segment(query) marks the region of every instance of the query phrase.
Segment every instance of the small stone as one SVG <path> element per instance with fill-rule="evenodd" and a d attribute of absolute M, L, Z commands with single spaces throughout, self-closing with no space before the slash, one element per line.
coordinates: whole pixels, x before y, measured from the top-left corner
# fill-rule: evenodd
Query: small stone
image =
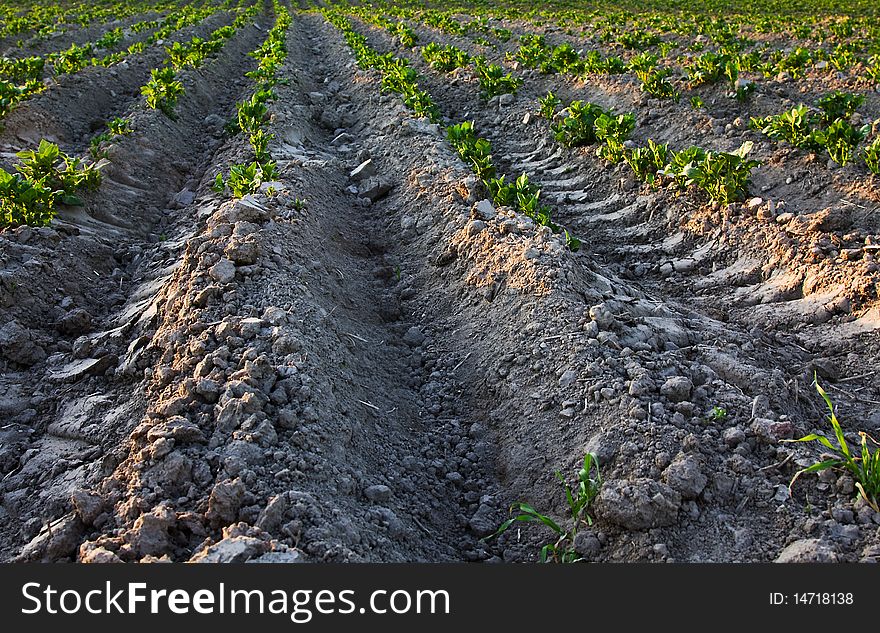
<path fill-rule="evenodd" d="M 473 237 L 482 231 L 487 227 L 486 223 L 481 220 L 473 220 L 469 222 L 466 228 L 466 232 L 469 237 Z"/>
<path fill-rule="evenodd" d="M 362 163 L 350 173 L 350 179 L 354 182 L 360 182 L 366 179 L 377 176 L 377 171 L 374 164 L 370 158 Z"/>
<path fill-rule="evenodd" d="M 498 526 L 494 518 L 494 509 L 489 505 L 483 502 L 479 507 L 475 514 L 471 518 L 468 523 L 471 530 L 479 537 L 483 537 L 488 536 L 495 532 Z"/>
<path fill-rule="evenodd" d="M 236 272 L 235 265 L 230 259 L 222 258 L 210 268 L 209 275 L 213 280 L 219 283 L 224 284 L 231 282 L 235 277 Z"/>
<path fill-rule="evenodd" d="M 386 503 L 391 497 L 392 492 L 389 486 L 378 484 L 376 485 L 372 485 L 366 488 L 364 492 L 365 496 L 371 501 L 375 503 Z"/>
<path fill-rule="evenodd" d="M 404 335 L 403 342 L 412 347 L 419 347 L 425 340 L 425 336 L 419 326 L 411 326 Z"/>
<path fill-rule="evenodd" d="M 734 448 L 744 442 L 746 438 L 744 431 L 738 427 L 733 427 L 725 430 L 723 434 L 723 438 L 726 445 L 732 448 Z"/>
<path fill-rule="evenodd" d="M 634 397 L 637 397 L 651 392 L 655 387 L 654 382 L 648 375 L 642 375 L 632 380 L 629 389 L 629 394 Z"/>
<path fill-rule="evenodd" d="M 103 500 L 101 496 L 78 488 L 71 493 L 71 499 L 76 513 L 80 518 L 84 525 L 88 526 L 92 525 L 95 519 L 100 515 L 103 510 Z"/>
<path fill-rule="evenodd" d="M 794 434 L 794 425 L 789 421 L 778 421 L 762 418 L 754 418 L 751 428 L 754 434 L 760 439 L 768 443 L 774 443 L 784 439 L 791 439 Z"/>
<path fill-rule="evenodd" d="M 605 304 L 598 304 L 589 308 L 589 315 L 592 320 L 597 323 L 600 329 L 605 330 L 613 329 L 616 324 L 616 318 L 612 312 L 607 308 Z"/>
<path fill-rule="evenodd" d="M 57 323 L 57 328 L 59 332 L 66 335 L 77 336 L 87 333 L 91 329 L 92 321 L 91 315 L 85 310 L 81 308 L 76 308 L 64 315 Z"/>
<path fill-rule="evenodd" d="M 509 106 L 514 104 L 516 99 L 514 95 L 509 93 L 506 93 L 499 96 L 498 102 L 500 106 Z"/>
<path fill-rule="evenodd" d="M 185 207 L 193 203 L 197 195 L 192 191 L 188 189 L 184 189 L 176 194 L 174 197 L 174 202 L 180 207 Z"/>
<path fill-rule="evenodd" d="M 661 387 L 661 394 L 672 402 L 682 402 L 689 398 L 693 388 L 693 383 L 689 378 L 681 376 L 670 377 Z"/>
<path fill-rule="evenodd" d="M 268 547 L 268 543 L 256 538 L 241 535 L 225 538 L 217 543 L 206 547 L 195 554 L 190 558 L 189 562 L 194 563 L 243 563 L 263 555 Z"/>
<path fill-rule="evenodd" d="M 475 214 L 483 220 L 490 220 L 496 217 L 497 213 L 491 201 L 484 199 L 476 203 L 474 207 Z"/>
<path fill-rule="evenodd" d="M 225 256 L 237 265 L 250 265 L 254 264 L 258 261 L 260 252 L 258 243 L 252 240 L 232 239 L 225 250 Z"/>
<path fill-rule="evenodd" d="M 284 551 L 274 551 L 268 552 L 258 557 L 244 561 L 248 564 L 282 564 L 305 563 L 303 556 L 298 550 L 289 549 Z"/>
<path fill-rule="evenodd" d="M 205 517 L 215 525 L 228 525 L 237 519 L 238 511 L 242 504 L 246 490 L 244 483 L 239 479 L 219 483 L 212 489 Z"/>
<path fill-rule="evenodd" d="M 363 198 L 369 199 L 371 202 L 375 202 L 385 196 L 392 188 L 392 184 L 388 181 L 379 177 L 372 177 L 363 181 L 358 188 L 358 195 Z"/>
<path fill-rule="evenodd" d="M 563 388 L 567 388 L 576 383 L 578 376 L 578 372 L 573 369 L 567 369 L 562 375 L 559 379 L 559 386 Z"/>
<path fill-rule="evenodd" d="M 681 454 L 664 470 L 664 476 L 669 486 L 681 494 L 683 499 L 694 499 L 703 491 L 708 480 L 706 476 L 702 473 L 699 461 L 694 456 Z"/>
<path fill-rule="evenodd" d="M 619 441 L 615 439 L 610 433 L 602 432 L 591 437 L 585 445 L 584 452 L 593 454 L 599 462 L 600 467 L 607 465 L 612 461 L 619 448 Z"/>
<path fill-rule="evenodd" d="M 26 366 L 30 366 L 42 361 L 46 358 L 46 354 L 42 347 L 35 343 L 30 332 L 15 320 L 11 320 L 0 329 L 0 352 L 11 361 Z"/>
<path fill-rule="evenodd" d="M 784 548 L 777 557 L 774 562 L 779 563 L 833 563 L 838 561 L 837 555 L 830 543 L 822 539 L 804 539 L 796 541 Z"/>
<path fill-rule="evenodd" d="M 102 374 L 117 363 L 118 357 L 108 354 L 99 358 L 88 358 L 71 362 L 56 371 L 51 372 L 50 376 L 53 380 L 74 382 L 86 375 L 98 375 Z"/>
<path fill-rule="evenodd" d="M 681 505 L 681 495 L 669 486 L 648 478 L 641 478 L 633 481 L 617 480 L 604 483 L 597 499 L 596 510 L 599 515 L 610 523 L 632 530 L 642 530 L 673 525 L 677 521 L 678 511 Z"/>
<path fill-rule="evenodd" d="M 591 531 L 581 531 L 576 534 L 574 544 L 574 548 L 579 556 L 586 560 L 592 560 L 596 558 L 601 551 L 601 543 L 595 534 Z"/>

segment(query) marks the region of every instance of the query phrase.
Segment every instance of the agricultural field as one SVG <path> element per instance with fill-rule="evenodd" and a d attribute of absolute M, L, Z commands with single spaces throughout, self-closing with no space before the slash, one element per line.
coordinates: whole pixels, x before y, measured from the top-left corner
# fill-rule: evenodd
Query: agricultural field
<path fill-rule="evenodd" d="M 64 2 L 0 1 L 0 561 L 155 562 L 878 562 L 880 553 L 880 229 L 880 8 L 869 0 L 752 0 L 577 2 L 289 2 L 285 0 L 167 0 Z"/>

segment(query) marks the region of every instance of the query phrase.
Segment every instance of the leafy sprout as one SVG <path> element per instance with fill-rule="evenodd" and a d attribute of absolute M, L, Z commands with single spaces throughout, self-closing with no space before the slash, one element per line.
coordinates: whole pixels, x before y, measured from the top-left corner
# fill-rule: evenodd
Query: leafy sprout
<path fill-rule="evenodd" d="M 841 469 L 850 473 L 855 480 L 855 486 L 866 503 L 875 511 L 880 512 L 878 501 L 880 497 L 880 444 L 866 433 L 860 430 L 860 451 L 856 454 L 850 449 L 830 398 L 824 389 L 819 385 L 817 377 L 814 377 L 814 383 L 818 392 L 825 402 L 830 412 L 830 422 L 834 435 L 834 442 L 824 435 L 812 433 L 795 440 L 782 440 L 789 442 L 817 442 L 832 452 L 833 456 L 813 464 L 796 472 L 789 485 L 789 492 L 800 475 L 832 469 Z M 871 452 L 868 443 L 869 439 L 876 448 Z"/>
<path fill-rule="evenodd" d="M 577 474 L 578 480 L 574 488 L 570 487 L 559 470 L 554 473 L 562 485 L 564 490 L 568 507 L 568 525 L 564 528 L 552 518 L 540 512 L 526 502 L 517 502 L 511 506 L 510 513 L 514 515 L 501 524 L 497 531 L 487 538 L 497 538 L 517 522 L 540 522 L 554 532 L 555 540 L 542 546 L 539 556 L 542 563 L 550 562 L 573 563 L 581 560 L 575 548 L 575 542 L 578 531 L 583 525 L 593 525 L 593 520 L 589 513 L 590 507 L 599 492 L 602 482 L 598 461 L 593 453 L 588 453 L 584 456 L 583 465 Z"/>

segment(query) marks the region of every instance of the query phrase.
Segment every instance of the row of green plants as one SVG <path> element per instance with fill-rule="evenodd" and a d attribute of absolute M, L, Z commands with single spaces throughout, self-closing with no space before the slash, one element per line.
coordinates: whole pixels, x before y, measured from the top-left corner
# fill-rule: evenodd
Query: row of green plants
<path fill-rule="evenodd" d="M 479 137 L 476 133 L 473 122 L 464 122 L 447 127 L 447 139 L 465 163 L 469 165 L 486 187 L 495 205 L 513 208 L 534 220 L 537 224 L 548 227 L 555 232 L 562 232 L 566 239 L 566 245 L 575 252 L 580 246 L 580 241 L 555 224 L 552 220 L 550 207 L 540 202 L 540 188 L 529 181 L 528 175 L 523 173 L 515 179 L 508 180 L 505 175 L 498 175 L 492 161 L 491 144 L 487 139 Z"/>
<path fill-rule="evenodd" d="M 857 127 L 850 123 L 851 116 L 866 101 L 863 95 L 835 91 L 817 100 L 816 109 L 800 104 L 790 110 L 774 115 L 750 118 L 750 126 L 772 139 L 785 141 L 796 147 L 813 152 L 825 151 L 836 164 L 845 165 L 858 156 L 873 174 L 880 174 L 880 136 L 858 151 L 858 146 L 870 135 L 871 125 L 867 124 Z"/>
<path fill-rule="evenodd" d="M 18 153 L 19 162 L 12 173 L 0 169 L 0 228 L 15 227 L 23 224 L 41 226 L 49 224 L 56 214 L 59 205 L 76 205 L 83 204 L 77 192 L 96 189 L 100 185 L 101 175 L 95 163 L 72 156 L 62 151 L 57 145 L 43 139 L 36 150 L 25 150 Z M 131 123 L 127 118 L 116 117 L 107 122 L 106 129 L 91 140 L 89 150 L 92 160 L 106 157 L 107 145 L 118 137 L 132 133 Z"/>
<path fill-rule="evenodd" d="M 504 71 L 500 65 L 491 63 L 483 56 L 472 57 L 454 46 L 443 46 L 432 42 L 422 48 L 422 55 L 431 67 L 442 72 L 450 72 L 457 68 L 468 66 L 472 64 L 481 88 L 481 95 L 487 99 L 504 94 L 515 94 L 517 90 L 522 84 L 522 79 Z M 355 12 L 362 19 L 384 28 L 393 34 L 399 32 L 401 26 L 408 28 L 403 21 L 396 22 L 385 17 L 379 18 L 372 16 L 365 10 Z"/>
<path fill-rule="evenodd" d="M 287 56 L 286 35 L 292 20 L 290 13 L 278 0 L 273 0 L 276 22 L 259 48 L 248 54 L 257 60 L 257 68 L 245 74 L 255 81 L 255 88 L 250 98 L 237 104 L 236 131 L 247 136 L 253 155 L 253 161 L 232 165 L 226 178 L 220 173 L 216 174 L 213 189 L 220 194 L 228 189 L 236 199 L 259 190 L 263 183 L 274 180 L 277 176 L 277 166 L 270 156 L 269 145 L 274 136 L 268 132 L 269 114 L 268 103 L 277 98 L 274 88 L 279 81 L 277 74 Z"/>
<path fill-rule="evenodd" d="M 440 122 L 440 111 L 427 92 L 420 89 L 418 73 L 412 68 L 408 59 L 395 57 L 392 53 L 380 54 L 370 47 L 365 36 L 356 31 L 348 18 L 340 12 L 330 9 L 323 9 L 323 14 L 326 20 L 340 30 L 346 42 L 353 52 L 359 67 L 363 69 L 375 69 L 382 74 L 381 92 L 398 94 L 406 106 L 418 116 L 427 118 L 434 122 Z"/>
<path fill-rule="evenodd" d="M 148 108 L 157 109 L 173 120 L 176 116 L 174 110 L 179 99 L 186 90 L 176 74 L 181 70 L 189 66 L 198 67 L 207 57 L 217 54 L 234 34 L 254 17 L 259 10 L 259 6 L 255 4 L 242 11 L 231 24 L 219 28 L 212 32 L 207 40 L 194 36 L 189 42 L 184 44 L 176 43 L 165 49 L 167 57 L 166 65 L 152 69 L 150 78 L 141 88 L 141 93 L 144 97 Z"/>
<path fill-rule="evenodd" d="M 463 160 L 470 166 L 486 187 L 495 204 L 514 208 L 531 218 L 538 224 L 550 227 L 554 232 L 563 231 L 570 250 L 577 250 L 580 244 L 578 240 L 552 222 L 551 209 L 539 201 L 540 189 L 529 181 L 527 174 L 523 173 L 516 179 L 508 180 L 506 176 L 497 174 L 491 158 L 491 147 L 488 140 L 477 137 L 472 122 L 464 122 L 447 127 L 447 139 Z M 354 53 L 359 65 L 363 68 L 375 68 L 382 72 L 381 90 L 385 92 L 395 92 L 403 95 L 414 92 L 422 95 L 423 102 L 421 106 L 405 101 L 417 116 L 424 116 L 435 122 L 440 120 L 440 112 L 427 93 L 417 90 L 418 75 L 406 59 L 395 58 L 392 53 L 380 54 L 368 45 L 364 36 L 355 31 L 347 17 L 338 12 L 324 9 L 326 19 L 340 30 Z M 426 59 L 431 57 L 439 50 L 436 46 L 431 48 Z M 475 64 L 480 65 L 484 60 L 475 59 Z M 488 74 L 495 72 L 484 67 L 484 71 Z M 484 89 L 484 94 L 490 97 L 489 91 Z M 496 80 L 504 78 L 491 77 Z"/>
<path fill-rule="evenodd" d="M 718 71 L 729 79 L 732 94 L 743 100 L 756 85 L 752 81 L 736 82 L 742 72 L 759 73 L 768 79 L 783 73 L 796 79 L 821 62 L 831 72 L 853 69 L 863 81 L 876 84 L 880 79 L 880 30 L 867 42 L 837 41 L 828 46 L 811 50 L 801 47 L 785 50 L 742 37 L 726 25 L 716 31 L 704 29 L 690 34 L 702 35 L 708 32 L 715 34 L 715 48 L 707 50 L 704 42 L 695 41 L 686 53 L 674 59 L 681 69 L 657 65 L 657 55 L 653 55 L 655 63 L 638 70 L 645 91 L 661 98 L 678 98 L 674 80 L 680 78 L 697 82 L 690 87 L 703 84 L 708 76 L 712 83 L 719 80 Z M 541 68 L 543 72 L 565 72 L 580 76 L 587 72 L 618 73 L 633 69 L 628 62 L 616 55 L 604 55 L 594 48 L 579 52 L 569 43 L 549 47 L 541 35 L 526 34 L 521 37 L 520 49 L 510 56 L 531 68 Z M 656 46 L 660 58 L 665 58 L 677 44 L 654 34 L 624 30 L 609 39 L 606 33 L 598 38 L 600 42 L 620 40 L 623 49 L 642 51 Z M 428 26 L 437 19 L 423 14 L 419 17 Z M 457 35 L 461 35 L 454 26 L 442 29 Z M 413 13 L 397 9 L 399 14 Z M 692 53 L 704 51 L 703 55 L 696 56 Z M 448 18 L 455 25 L 456 20 Z"/>
<path fill-rule="evenodd" d="M 66 26 L 86 26 L 93 23 L 99 23 L 133 16 L 147 12 L 164 12 L 177 7 L 178 3 L 164 0 L 160 2 L 126 2 L 104 3 L 85 2 L 75 3 L 36 3 L 27 12 L 21 13 L 21 3 L 14 3 L 5 10 L 0 10 L 0 37 L 15 36 L 29 32 L 44 37 L 63 32 Z"/>
<path fill-rule="evenodd" d="M 753 146 L 750 142 L 745 143 L 735 152 L 712 151 L 693 146 L 677 152 L 670 150 L 666 144 L 658 144 L 650 139 L 645 147 L 627 147 L 626 142 L 635 128 L 635 116 L 631 113 L 619 114 L 595 104 L 576 100 L 561 110 L 562 101 L 551 92 L 539 100 L 539 115 L 548 120 L 555 139 L 565 147 L 577 147 L 598 144 L 597 155 L 614 164 L 625 162 L 640 180 L 654 186 L 664 183 L 673 183 L 681 189 L 694 186 L 705 192 L 711 201 L 726 204 L 743 199 L 747 193 L 751 170 L 760 164 L 747 157 Z"/>
<path fill-rule="evenodd" d="M 210 5 L 200 8 L 187 5 L 181 9 L 168 15 L 162 21 L 156 20 L 143 23 L 144 28 L 153 28 L 157 29 L 148 39 L 133 43 L 126 49 L 96 57 L 97 50 L 103 48 L 101 41 L 109 48 L 118 44 L 122 37 L 121 28 L 108 32 L 97 41 L 81 45 L 73 44 L 64 50 L 48 54 L 44 57 L 34 56 L 19 58 L 3 58 L 0 62 L 0 118 L 4 118 L 13 107 L 46 89 L 48 85 L 42 78 L 49 67 L 53 76 L 76 73 L 88 66 L 99 66 L 108 67 L 140 53 L 155 43 L 186 27 L 200 22 L 217 11 L 217 7 Z"/>

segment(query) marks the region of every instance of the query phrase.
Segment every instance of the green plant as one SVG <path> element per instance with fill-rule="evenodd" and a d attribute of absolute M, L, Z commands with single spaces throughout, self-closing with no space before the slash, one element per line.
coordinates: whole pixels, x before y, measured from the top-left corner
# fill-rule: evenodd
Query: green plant
<path fill-rule="evenodd" d="M 727 63 L 730 61 L 730 57 L 722 53 L 717 53 L 709 51 L 693 59 L 690 64 L 686 66 L 688 77 L 691 87 L 696 87 L 701 85 L 714 83 L 720 80 L 724 76 Z"/>
<path fill-rule="evenodd" d="M 691 106 L 695 109 L 700 109 L 705 107 L 705 103 L 703 101 L 700 97 L 695 95 L 691 97 L 690 102 Z"/>
<path fill-rule="evenodd" d="M 118 136 L 126 135 L 132 132 L 132 129 L 129 120 L 120 117 L 116 117 L 109 121 L 107 125 L 111 133 Z"/>
<path fill-rule="evenodd" d="M 476 175 L 483 181 L 487 181 L 495 177 L 495 170 L 491 161 L 491 146 L 488 140 L 477 137 L 472 122 L 465 122 L 447 127 L 447 138 L 463 160 L 469 164 Z"/>
<path fill-rule="evenodd" d="M 561 483 L 565 492 L 569 513 L 569 525 L 565 529 L 547 515 L 541 513 L 528 503 L 518 502 L 511 506 L 510 512 L 516 514 L 504 522 L 489 538 L 495 538 L 506 532 L 515 522 L 539 522 L 550 528 L 555 534 L 555 541 L 545 544 L 541 549 L 539 554 L 541 562 L 575 563 L 581 560 L 575 549 L 575 542 L 578 531 L 582 525 L 592 525 L 592 518 L 589 513 L 590 506 L 598 494 L 602 483 L 597 460 L 594 454 L 587 453 L 584 458 L 582 467 L 578 473 L 578 481 L 574 490 L 570 487 L 561 473 L 557 470 L 554 475 Z"/>
<path fill-rule="evenodd" d="M 18 174 L 11 174 L 0 168 L 0 227 L 15 227 L 21 225 L 43 226 L 48 225 L 55 215 L 52 192 L 48 187 L 33 182 Z"/>
<path fill-rule="evenodd" d="M 856 481 L 855 485 L 864 501 L 876 511 L 880 512 L 880 460 L 880 444 L 864 432 L 859 432 L 860 440 L 860 455 L 854 455 L 850 449 L 841 426 L 836 416 L 830 397 L 819 384 L 817 378 L 813 381 L 817 390 L 826 403 L 830 413 L 830 422 L 835 436 L 836 446 L 824 435 L 812 433 L 795 440 L 782 440 L 792 442 L 817 442 L 832 452 L 833 456 L 813 464 L 796 472 L 789 485 L 789 492 L 797 479 L 804 474 L 831 469 L 842 469 L 849 472 Z M 868 446 L 868 439 L 877 447 L 872 453 Z"/>
<path fill-rule="evenodd" d="M 716 405 L 710 410 L 709 417 L 714 421 L 719 422 L 725 420 L 728 414 L 727 410 L 724 408 Z"/>
<path fill-rule="evenodd" d="M 505 73 L 501 66 L 487 63 L 483 57 L 477 57 L 474 61 L 482 92 L 483 98 L 490 98 L 494 96 L 505 94 L 515 94 L 517 90 L 524 80 Z"/>
<path fill-rule="evenodd" d="M 4 57 L 0 58 L 0 76 L 3 76 L 13 81 L 20 82 L 30 79 L 38 79 L 42 76 L 45 64 L 45 60 L 41 57 L 37 56 L 31 56 L 32 57 L 14 58 Z"/>
<path fill-rule="evenodd" d="M 178 98 L 184 91 L 183 83 L 176 79 L 175 71 L 169 67 L 160 68 L 151 70 L 151 78 L 141 89 L 142 94 L 146 97 L 147 106 L 153 109 L 158 109 L 170 118 L 174 118 L 174 109 Z"/>
<path fill-rule="evenodd" d="M 659 144 L 649 138 L 647 146 L 632 149 L 624 152 L 623 158 L 639 179 L 652 185 L 656 182 L 658 171 L 663 169 L 667 165 L 668 151 L 668 144 Z"/>
<path fill-rule="evenodd" d="M 83 204 L 76 194 L 79 189 L 94 189 L 101 183 L 100 173 L 91 165 L 83 165 L 79 160 L 64 153 L 54 144 L 43 139 L 37 149 L 21 151 L 17 155 L 22 161 L 16 168 L 19 173 L 11 174 L 0 168 L 0 227 L 24 225 L 46 226 L 55 215 L 55 208 L 59 203 L 72 205 Z"/>
<path fill-rule="evenodd" d="M 180 42 L 173 42 L 170 47 L 165 47 L 167 57 L 174 68 L 182 68 L 187 64 L 191 51 L 189 46 Z"/>
<path fill-rule="evenodd" d="M 805 105 L 802 104 L 781 114 L 760 118 L 753 117 L 750 121 L 750 126 L 773 139 L 782 139 L 798 147 L 808 149 L 816 149 L 817 145 L 813 127 L 816 117 Z"/>
<path fill-rule="evenodd" d="M 593 144 L 597 141 L 595 126 L 596 119 L 606 112 L 600 106 L 578 100 L 572 102 L 566 110 L 566 116 L 560 121 L 551 126 L 555 139 L 562 144 L 569 147 Z"/>
<path fill-rule="evenodd" d="M 36 150 L 26 150 L 16 153 L 22 162 L 16 169 L 31 182 L 47 187 L 53 191 L 53 201 L 58 200 L 64 204 L 73 205 L 82 204 L 75 194 L 78 189 L 95 189 L 100 184 L 101 174 L 91 165 L 82 165 L 80 161 L 60 151 L 58 146 L 43 139 Z"/>
<path fill-rule="evenodd" d="M 557 108 L 562 104 L 561 100 L 552 91 L 548 91 L 547 95 L 538 99 L 539 103 L 539 112 L 542 117 L 548 120 L 552 120 Z"/>
<path fill-rule="evenodd" d="M 451 45 L 442 45 L 432 42 L 422 48 L 422 55 L 425 60 L 433 69 L 444 72 L 450 72 L 458 68 L 467 66 L 470 62 L 470 56 L 465 52 Z"/>
<path fill-rule="evenodd" d="M 640 75 L 642 82 L 642 89 L 650 95 L 660 98 L 667 98 L 676 101 L 680 98 L 680 92 L 673 86 L 669 79 L 672 73 L 670 69 L 664 68 L 662 69 L 656 68 L 648 72 Z"/>
<path fill-rule="evenodd" d="M 597 149 L 597 155 L 615 164 L 623 161 L 624 143 L 635 128 L 635 117 L 632 113 L 628 113 L 615 116 L 604 111 L 594 122 L 596 139 L 603 144 Z"/>
<path fill-rule="evenodd" d="M 880 174 L 880 137 L 876 137 L 873 142 L 863 149 L 862 153 L 862 157 L 870 172 L 874 174 Z"/>
<path fill-rule="evenodd" d="M 392 31 L 398 38 L 401 44 L 405 47 L 410 48 L 414 46 L 418 39 L 414 30 L 403 22 L 399 22 L 392 26 Z"/>
<path fill-rule="evenodd" d="M 252 133 L 249 138 L 251 146 L 254 152 L 256 161 L 262 163 L 269 161 L 271 157 L 268 151 L 268 142 L 273 139 L 274 135 L 268 133 L 261 128 Z"/>
<path fill-rule="evenodd" d="M 118 27 L 107 32 L 95 41 L 96 47 L 107 49 L 117 45 L 122 41 L 123 35 L 123 31 L 121 27 Z"/>
<path fill-rule="evenodd" d="M 867 135 L 870 130 L 870 125 L 866 125 L 861 128 L 856 128 L 843 119 L 837 119 L 825 129 L 815 131 L 813 135 L 814 139 L 817 144 L 825 147 L 830 157 L 840 165 L 846 165 L 852 158 L 856 147 Z"/>
<path fill-rule="evenodd" d="M 234 197 L 239 198 L 251 193 L 257 192 L 263 183 L 273 180 L 277 173 L 274 162 L 260 163 L 255 161 L 247 165 L 243 164 L 235 164 L 230 167 L 230 172 L 225 184 L 230 188 Z M 215 186 L 219 181 L 215 180 Z"/>
<path fill-rule="evenodd" d="M 838 119 L 848 119 L 855 112 L 857 108 L 864 104 L 866 97 L 861 95 L 846 93 L 839 91 L 835 91 L 826 95 L 817 101 L 817 106 L 822 110 L 821 121 L 822 125 L 829 125 Z"/>
<path fill-rule="evenodd" d="M 108 131 L 97 135 L 90 140 L 89 151 L 93 159 L 103 158 L 107 155 L 106 148 L 102 147 L 103 143 L 111 140 L 112 136 Z"/>
<path fill-rule="evenodd" d="M 50 55 L 49 58 L 52 63 L 53 69 L 56 74 L 71 74 L 80 71 L 89 63 L 89 59 L 93 51 L 91 45 L 80 46 L 74 43 L 69 48 Z"/>
<path fill-rule="evenodd" d="M 268 116 L 268 109 L 265 104 L 265 100 L 261 99 L 255 94 L 248 100 L 237 104 L 238 117 L 237 119 L 239 128 L 243 133 L 252 134 L 259 130 Z"/>
<path fill-rule="evenodd" d="M 660 173 L 674 178 L 683 186 L 695 185 L 707 192 L 712 201 L 726 204 L 743 198 L 746 192 L 751 170 L 761 163 L 746 158 L 752 147 L 752 143 L 748 141 L 733 153 L 709 151 L 694 147 L 674 153 L 671 161 Z"/>

